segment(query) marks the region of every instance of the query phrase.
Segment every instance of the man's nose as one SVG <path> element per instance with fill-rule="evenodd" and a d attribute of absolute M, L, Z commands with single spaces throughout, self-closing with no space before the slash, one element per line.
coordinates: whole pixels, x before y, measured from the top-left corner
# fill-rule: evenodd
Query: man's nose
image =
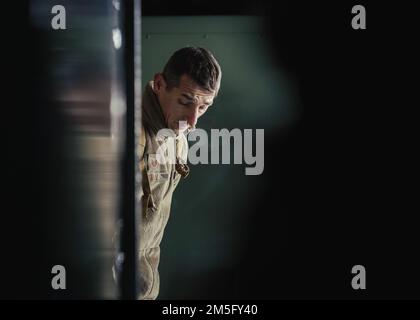
<path fill-rule="evenodd" d="M 195 127 L 197 122 L 198 116 L 198 108 L 192 108 L 192 109 L 188 115 L 188 123 L 191 127 Z"/>

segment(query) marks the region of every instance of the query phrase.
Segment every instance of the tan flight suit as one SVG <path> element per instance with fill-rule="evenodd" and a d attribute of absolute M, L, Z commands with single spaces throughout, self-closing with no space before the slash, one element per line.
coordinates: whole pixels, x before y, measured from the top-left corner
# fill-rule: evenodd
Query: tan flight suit
<path fill-rule="evenodd" d="M 142 189 L 137 199 L 141 199 L 142 211 L 141 216 L 136 220 L 140 223 L 137 230 L 139 239 L 138 244 L 139 248 L 138 263 L 138 299 L 148 300 L 157 298 L 159 291 L 159 277 L 158 268 L 160 256 L 160 245 L 166 225 L 169 219 L 172 195 L 181 177 L 185 178 L 190 170 L 186 164 L 188 149 L 188 143 L 184 134 L 180 134 L 175 138 L 162 140 L 157 138 L 157 134 L 160 129 L 167 128 L 161 107 L 153 90 L 153 80 L 147 85 L 143 95 L 142 106 L 142 127 L 139 146 L 139 162 L 142 175 Z M 159 147 L 171 140 L 172 144 L 168 144 L 168 148 L 173 145 L 172 154 L 176 153 L 176 163 L 168 163 L 162 164 L 157 161 L 157 155 Z M 176 141 L 176 147 L 172 143 Z"/>

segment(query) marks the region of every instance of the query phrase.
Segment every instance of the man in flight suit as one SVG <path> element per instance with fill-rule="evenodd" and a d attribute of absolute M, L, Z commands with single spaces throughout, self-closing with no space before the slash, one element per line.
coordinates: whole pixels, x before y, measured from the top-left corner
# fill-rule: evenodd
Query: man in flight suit
<path fill-rule="evenodd" d="M 146 87 L 142 98 L 142 123 L 139 141 L 138 160 L 142 174 L 142 188 L 137 198 L 143 209 L 138 211 L 140 215 L 137 220 L 139 224 L 138 233 L 139 238 L 138 245 L 138 299 L 148 300 L 157 298 L 159 291 L 159 277 L 158 268 L 160 256 L 160 245 L 170 212 L 172 195 L 181 177 L 185 178 L 190 173 L 187 165 L 188 143 L 185 134 L 194 129 L 198 120 L 210 107 L 220 88 L 221 74 L 220 66 L 212 54 L 206 49 L 195 47 L 185 47 L 175 52 L 169 59 L 162 72 L 155 75 L 154 80 L 149 82 Z M 166 156 L 169 160 L 172 154 L 173 161 L 164 161 Z"/>

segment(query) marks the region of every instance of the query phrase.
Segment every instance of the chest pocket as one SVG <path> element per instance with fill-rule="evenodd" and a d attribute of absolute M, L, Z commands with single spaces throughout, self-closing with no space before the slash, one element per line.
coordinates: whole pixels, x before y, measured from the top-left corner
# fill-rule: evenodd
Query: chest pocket
<path fill-rule="evenodd" d="M 158 206 L 165 196 L 168 191 L 169 193 L 171 178 L 172 171 L 172 166 L 169 164 L 160 164 L 157 160 L 155 154 L 146 154 L 146 167 L 147 177 L 150 188 L 151 193 L 153 196 L 156 205 Z"/>
<path fill-rule="evenodd" d="M 168 163 L 162 164 L 158 161 L 156 154 L 145 152 L 141 164 L 143 181 L 142 186 L 144 195 L 142 200 L 143 210 L 143 217 L 148 221 L 154 217 L 166 200 L 170 201 L 172 193 L 179 181 L 181 177 L 186 177 L 190 171 L 186 164 L 182 164 L 177 160 L 177 164 L 172 164 Z M 179 146 L 177 143 L 176 149 L 178 160 Z"/>
<path fill-rule="evenodd" d="M 142 200 L 143 202 L 143 216 L 148 219 L 157 212 L 163 200 L 165 195 L 169 190 L 170 182 L 171 170 L 165 165 L 160 164 L 156 159 L 156 154 L 149 154 L 145 153 L 142 161 L 144 161 L 143 168 L 142 177 L 143 181 L 142 186 L 144 195 Z"/>

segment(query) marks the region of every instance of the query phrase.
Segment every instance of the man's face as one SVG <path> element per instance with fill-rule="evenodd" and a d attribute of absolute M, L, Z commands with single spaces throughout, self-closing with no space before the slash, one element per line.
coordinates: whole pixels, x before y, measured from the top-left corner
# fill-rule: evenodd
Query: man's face
<path fill-rule="evenodd" d="M 177 134 L 184 132 L 185 130 L 195 128 L 198 118 L 202 116 L 212 104 L 216 91 L 208 91 L 200 87 L 187 75 L 181 75 L 179 87 L 174 87 L 168 90 L 165 80 L 161 74 L 156 74 L 154 81 L 154 91 L 157 96 L 163 112 L 167 125 L 171 129 Z M 179 121 L 185 121 L 186 125 L 180 127 Z"/>

